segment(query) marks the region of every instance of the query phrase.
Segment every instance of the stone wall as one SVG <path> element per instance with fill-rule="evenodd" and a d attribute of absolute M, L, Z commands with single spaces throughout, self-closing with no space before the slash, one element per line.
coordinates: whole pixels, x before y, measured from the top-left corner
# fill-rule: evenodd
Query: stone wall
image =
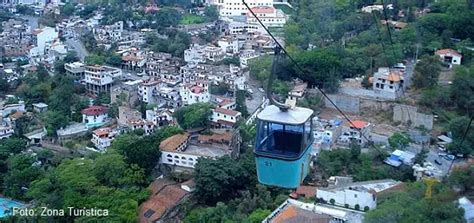
<path fill-rule="evenodd" d="M 393 109 L 393 121 L 396 122 L 400 122 L 406 124 L 408 124 L 408 122 L 411 122 L 411 126 L 415 127 L 419 127 L 423 126 L 430 131 L 433 127 L 433 115 L 429 114 L 425 114 L 417 112 L 418 107 L 415 107 L 407 105 L 396 104 Z"/>

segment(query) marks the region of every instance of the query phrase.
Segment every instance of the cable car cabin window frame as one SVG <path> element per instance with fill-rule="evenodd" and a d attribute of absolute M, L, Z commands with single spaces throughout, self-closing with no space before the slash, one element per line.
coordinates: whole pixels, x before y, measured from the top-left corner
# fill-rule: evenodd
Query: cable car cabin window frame
<path fill-rule="evenodd" d="M 258 132 L 255 151 L 256 155 L 287 160 L 296 160 L 301 157 L 312 143 L 313 139 L 312 130 L 313 125 L 311 117 L 302 124 L 287 124 L 262 120 L 258 120 Z M 279 147 L 274 146 L 277 142 L 281 146 Z M 295 142 L 299 140 L 300 141 L 299 145 Z"/>

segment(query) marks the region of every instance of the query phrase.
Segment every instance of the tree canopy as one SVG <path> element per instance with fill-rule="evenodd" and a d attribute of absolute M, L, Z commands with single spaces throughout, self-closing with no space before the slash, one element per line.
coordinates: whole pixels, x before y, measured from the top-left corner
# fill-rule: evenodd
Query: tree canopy
<path fill-rule="evenodd" d="M 181 127 L 185 129 L 202 127 L 206 127 L 208 125 L 209 119 L 212 114 L 211 105 L 206 103 L 194 103 L 194 104 L 183 107 L 175 111 L 174 116 L 177 120 Z"/>

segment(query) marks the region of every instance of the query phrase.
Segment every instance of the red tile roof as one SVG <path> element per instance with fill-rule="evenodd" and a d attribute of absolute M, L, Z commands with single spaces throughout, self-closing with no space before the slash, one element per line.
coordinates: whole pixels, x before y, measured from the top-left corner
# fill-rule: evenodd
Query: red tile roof
<path fill-rule="evenodd" d="M 296 194 L 300 195 L 304 195 L 307 198 L 315 197 L 316 195 L 316 187 L 310 186 L 301 186 L 297 188 L 296 193 Z"/>
<path fill-rule="evenodd" d="M 189 134 L 185 133 L 186 134 L 178 134 L 170 137 L 164 140 L 160 143 L 159 147 L 161 150 L 174 152 L 176 149 L 177 148 L 189 138 Z"/>
<path fill-rule="evenodd" d="M 91 106 L 89 107 L 82 110 L 81 109 L 81 113 L 89 116 L 98 115 L 106 114 L 108 110 L 108 108 L 103 106 Z"/>
<path fill-rule="evenodd" d="M 184 197 L 189 193 L 182 189 L 177 183 L 163 179 L 158 179 L 151 184 L 151 188 L 152 193 L 149 199 L 140 205 L 139 210 L 139 223 L 148 223 L 155 222 L 163 217 L 168 211 L 172 209 L 181 202 Z"/>
<path fill-rule="evenodd" d="M 216 108 L 215 107 L 214 112 L 218 113 L 232 116 L 236 116 L 240 114 L 240 112 L 228 109 L 222 108 L 218 108 L 220 107 Z"/>
<path fill-rule="evenodd" d="M 110 128 L 99 128 L 101 129 L 94 130 L 93 133 L 95 135 L 100 136 L 98 137 L 107 136 L 110 132 L 111 131 Z"/>
<path fill-rule="evenodd" d="M 357 120 L 356 121 L 352 121 L 352 124 L 350 124 L 350 127 L 354 127 L 358 129 L 362 129 L 364 127 L 368 125 L 368 122 Z"/>
<path fill-rule="evenodd" d="M 444 55 L 448 54 L 457 56 L 462 57 L 462 55 L 455 50 L 451 49 L 441 49 L 435 52 L 436 55 Z"/>

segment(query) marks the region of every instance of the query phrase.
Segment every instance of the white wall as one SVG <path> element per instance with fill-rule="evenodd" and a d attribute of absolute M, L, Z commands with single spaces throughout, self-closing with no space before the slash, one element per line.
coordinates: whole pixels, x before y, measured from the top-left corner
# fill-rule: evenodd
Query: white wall
<path fill-rule="evenodd" d="M 364 210 L 364 207 L 368 206 L 371 210 L 376 208 L 376 199 L 375 195 L 365 191 L 358 191 L 346 189 L 342 189 L 337 191 L 326 191 L 318 188 L 317 192 L 316 197 L 321 199 L 322 197 L 326 202 L 330 204 L 330 200 L 333 199 L 335 200 L 335 205 L 344 207 L 348 203 L 349 207 L 354 209 L 357 204 L 360 206 L 359 210 Z"/>
<path fill-rule="evenodd" d="M 174 152 L 162 151 L 161 160 L 163 164 L 173 165 L 191 168 L 194 168 L 195 165 L 199 156 L 181 153 Z"/>

